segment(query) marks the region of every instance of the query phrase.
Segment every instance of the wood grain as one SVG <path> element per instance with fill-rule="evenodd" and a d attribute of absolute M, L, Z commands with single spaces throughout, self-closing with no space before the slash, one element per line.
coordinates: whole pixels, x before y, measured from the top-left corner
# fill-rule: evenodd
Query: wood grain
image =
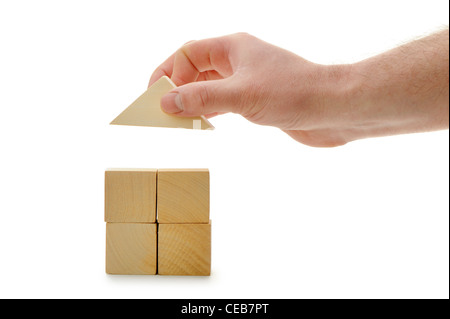
<path fill-rule="evenodd" d="M 106 223 L 106 272 L 109 274 L 132 275 L 155 275 L 157 264 L 157 224 L 129 223 Z"/>
<path fill-rule="evenodd" d="M 156 220 L 156 183 L 157 169 L 110 169 L 105 172 L 105 222 L 131 222 L 154 223 Z"/>
<path fill-rule="evenodd" d="M 159 169 L 157 181 L 157 219 L 158 223 L 209 223 L 210 196 L 209 169 Z"/>
<path fill-rule="evenodd" d="M 164 275 L 207 276 L 209 276 L 211 271 L 211 223 L 206 224 L 158 224 L 158 275 Z"/>

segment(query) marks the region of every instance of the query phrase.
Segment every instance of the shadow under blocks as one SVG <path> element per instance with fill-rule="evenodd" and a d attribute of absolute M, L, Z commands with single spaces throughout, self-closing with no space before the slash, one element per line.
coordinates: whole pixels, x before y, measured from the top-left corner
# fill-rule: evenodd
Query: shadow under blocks
<path fill-rule="evenodd" d="M 118 275 L 168 275 L 209 276 L 211 269 L 211 223 L 209 214 L 210 208 L 210 177 L 208 169 L 132 169 L 119 168 L 105 170 L 105 211 L 106 233 L 106 273 Z"/>

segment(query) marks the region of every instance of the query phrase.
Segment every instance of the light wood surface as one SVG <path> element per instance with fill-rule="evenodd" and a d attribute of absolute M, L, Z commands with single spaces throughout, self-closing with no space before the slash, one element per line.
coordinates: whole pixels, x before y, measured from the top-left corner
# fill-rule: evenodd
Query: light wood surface
<path fill-rule="evenodd" d="M 152 223 L 156 222 L 156 183 L 157 169 L 111 169 L 105 171 L 105 222 L 133 222 Z"/>
<path fill-rule="evenodd" d="M 215 129 L 205 117 L 179 117 L 165 113 L 161 108 L 160 102 L 162 97 L 177 86 L 166 76 L 163 76 L 156 82 L 109 124 L 120 125 L 145 126 L 178 128 L 195 129 L 199 129 L 203 130 L 208 129 Z"/>
<path fill-rule="evenodd" d="M 157 224 L 127 223 L 106 223 L 106 271 L 108 274 L 133 275 L 155 275 L 157 268 Z"/>
<path fill-rule="evenodd" d="M 158 169 L 157 194 L 157 219 L 158 223 L 209 223 L 210 198 L 209 169 Z"/>
<path fill-rule="evenodd" d="M 211 223 L 206 224 L 158 224 L 158 274 L 165 275 L 209 276 L 211 271 Z"/>

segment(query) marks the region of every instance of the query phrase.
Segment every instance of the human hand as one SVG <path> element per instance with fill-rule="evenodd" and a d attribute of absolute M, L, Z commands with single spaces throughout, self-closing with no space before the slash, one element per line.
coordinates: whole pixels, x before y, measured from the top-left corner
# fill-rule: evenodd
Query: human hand
<path fill-rule="evenodd" d="M 343 144 L 328 137 L 324 140 L 308 138 L 306 130 L 316 126 L 322 114 L 325 97 L 323 91 L 329 76 L 327 68 L 307 61 L 292 53 L 267 43 L 247 34 L 241 33 L 223 37 L 189 42 L 183 46 L 156 69 L 150 80 L 149 86 L 164 75 L 168 75 L 178 87 L 161 99 L 161 106 L 164 111 L 180 116 L 193 116 L 204 115 L 208 117 L 228 112 L 238 113 L 254 123 L 279 127 L 301 142 L 312 145 Z"/>
<path fill-rule="evenodd" d="M 258 124 L 278 127 L 298 141 L 311 146 L 328 147 L 342 145 L 350 141 L 361 138 L 419 131 L 410 124 L 419 120 L 421 128 L 427 129 L 425 124 L 436 127 L 436 117 L 445 115 L 445 104 L 435 112 L 429 112 L 431 118 L 417 117 L 422 113 L 399 101 L 410 101 L 402 95 L 406 91 L 400 86 L 396 92 L 386 95 L 387 91 L 403 80 L 395 76 L 396 72 L 383 73 L 382 64 L 377 58 L 352 65 L 341 65 L 329 66 L 312 63 L 290 52 L 265 42 L 245 33 L 240 33 L 222 37 L 189 42 L 185 44 L 156 69 L 151 77 L 149 86 L 164 75 L 170 77 L 177 87 L 161 99 L 161 106 L 164 111 L 179 116 L 195 116 L 204 115 L 208 117 L 228 112 L 240 114 L 250 121 Z M 391 57 L 389 63 L 400 64 L 403 59 L 395 51 L 386 55 Z M 447 59 L 447 102 L 448 100 L 448 57 Z M 378 104 L 386 96 L 391 99 Z M 399 119 L 399 114 L 405 117 Z M 385 59 L 384 55 L 378 59 Z"/>

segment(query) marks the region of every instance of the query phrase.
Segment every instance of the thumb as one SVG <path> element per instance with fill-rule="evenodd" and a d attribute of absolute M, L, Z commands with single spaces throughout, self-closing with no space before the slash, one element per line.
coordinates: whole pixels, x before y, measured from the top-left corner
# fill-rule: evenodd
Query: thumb
<path fill-rule="evenodd" d="M 239 91 L 225 79 L 221 80 L 202 81 L 189 83 L 176 88 L 162 97 L 161 102 L 161 108 L 167 113 L 183 116 L 197 116 L 220 112 L 236 112 L 240 100 L 239 95 Z"/>

